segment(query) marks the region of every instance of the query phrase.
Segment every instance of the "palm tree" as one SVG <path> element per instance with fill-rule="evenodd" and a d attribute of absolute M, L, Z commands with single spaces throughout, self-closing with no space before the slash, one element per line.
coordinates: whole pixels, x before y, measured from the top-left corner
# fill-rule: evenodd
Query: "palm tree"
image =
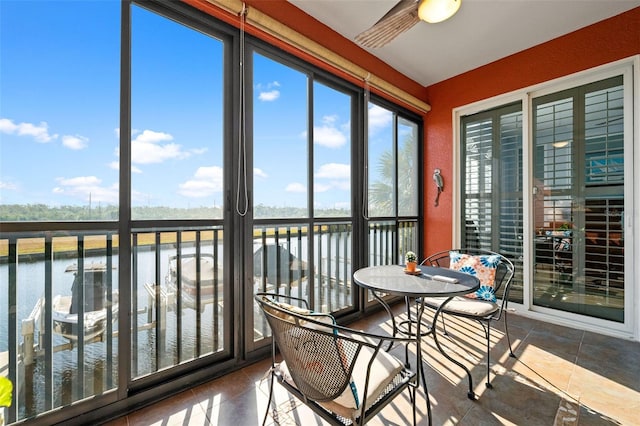
<path fill-rule="evenodd" d="M 392 216 L 395 210 L 395 187 L 396 169 L 398 182 L 397 189 L 399 215 L 412 215 L 417 213 L 416 203 L 418 198 L 416 192 L 418 187 L 416 162 L 418 161 L 415 145 L 415 136 L 412 131 L 406 138 L 398 151 L 397 168 L 393 152 L 387 150 L 381 154 L 378 160 L 379 179 L 371 184 L 369 190 L 369 216 Z"/>

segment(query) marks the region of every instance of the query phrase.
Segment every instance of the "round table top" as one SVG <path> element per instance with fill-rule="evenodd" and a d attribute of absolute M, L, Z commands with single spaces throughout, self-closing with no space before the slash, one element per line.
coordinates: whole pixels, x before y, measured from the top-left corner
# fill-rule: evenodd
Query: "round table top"
<path fill-rule="evenodd" d="M 481 286 L 477 277 L 461 272 L 445 268 L 426 266 L 418 266 L 421 272 L 415 275 L 406 273 L 403 265 L 383 265 L 367 267 L 357 270 L 353 276 L 354 281 L 362 287 L 372 290 L 399 296 L 420 297 L 448 297 L 467 294 L 475 291 Z M 445 277 L 457 280 L 457 282 L 447 282 L 439 277 Z"/>

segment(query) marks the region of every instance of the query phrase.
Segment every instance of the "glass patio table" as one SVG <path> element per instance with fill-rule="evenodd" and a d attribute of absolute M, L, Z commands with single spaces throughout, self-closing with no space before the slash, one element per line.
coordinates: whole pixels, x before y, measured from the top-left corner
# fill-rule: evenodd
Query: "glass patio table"
<path fill-rule="evenodd" d="M 472 388 L 472 380 L 470 370 L 460 362 L 447 354 L 439 344 L 435 330 L 438 317 L 445 306 L 453 297 L 472 293 L 480 287 L 480 282 L 477 277 L 461 272 L 445 268 L 426 266 L 418 266 L 419 270 L 415 273 L 407 273 L 402 265 L 383 265 L 367 267 L 357 270 L 353 275 L 354 282 L 361 287 L 372 291 L 373 295 L 388 313 L 392 321 L 394 337 L 398 331 L 416 338 L 417 359 L 421 366 L 417 370 L 417 375 L 421 377 L 427 402 L 429 424 L 431 424 L 431 410 L 422 360 L 421 341 L 423 336 L 432 335 L 437 348 L 445 357 L 466 371 L 469 379 L 469 389 L 468 396 L 471 400 L 476 398 Z M 407 325 L 407 329 L 399 328 L 390 307 L 380 294 L 385 294 L 404 297 L 407 308 L 408 320 L 401 323 Z M 424 297 L 444 297 L 448 299 L 435 311 L 431 324 L 427 325 L 426 331 L 421 329 L 423 325 L 422 318 L 425 306 Z M 410 299 L 418 299 L 416 320 L 411 320 Z M 415 324 L 415 333 L 411 328 Z"/>

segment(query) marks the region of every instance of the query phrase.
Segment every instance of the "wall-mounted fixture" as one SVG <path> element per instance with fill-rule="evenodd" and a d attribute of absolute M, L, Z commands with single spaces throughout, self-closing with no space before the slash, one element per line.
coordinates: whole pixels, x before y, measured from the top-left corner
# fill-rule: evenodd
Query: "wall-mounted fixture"
<path fill-rule="evenodd" d="M 437 207 L 439 204 L 439 197 L 441 193 L 444 189 L 444 181 L 439 168 L 435 168 L 433 175 L 433 179 L 437 187 L 437 193 L 434 205 Z"/>

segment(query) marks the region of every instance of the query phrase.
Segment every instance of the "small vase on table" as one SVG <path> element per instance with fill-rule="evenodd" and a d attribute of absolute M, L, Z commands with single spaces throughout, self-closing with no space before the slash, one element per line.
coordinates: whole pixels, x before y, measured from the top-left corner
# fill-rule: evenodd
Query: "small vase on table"
<path fill-rule="evenodd" d="M 406 270 L 409 272 L 416 272 L 417 268 L 417 257 L 414 252 L 410 251 L 408 251 L 405 255 L 406 266 Z"/>

